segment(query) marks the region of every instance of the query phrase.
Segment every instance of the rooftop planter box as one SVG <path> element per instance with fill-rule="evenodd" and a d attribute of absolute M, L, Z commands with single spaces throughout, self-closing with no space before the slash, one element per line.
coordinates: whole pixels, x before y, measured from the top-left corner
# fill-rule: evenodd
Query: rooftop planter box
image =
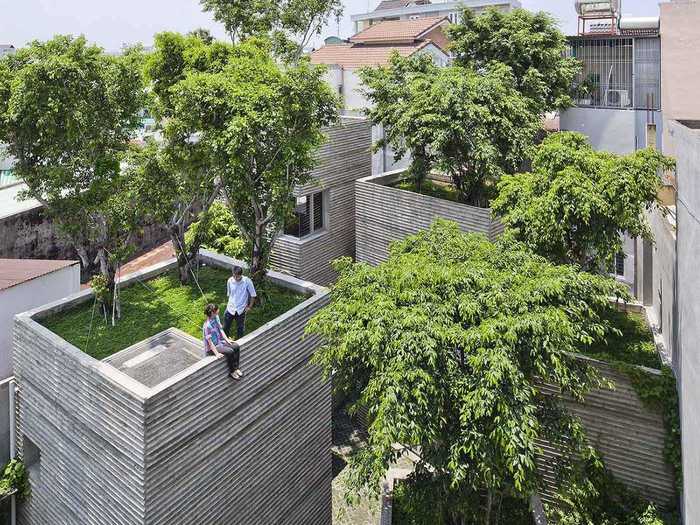
<path fill-rule="evenodd" d="M 308 319 L 328 301 L 327 289 L 273 272 L 267 277 L 277 285 L 308 296 L 305 301 L 239 340 L 244 378 L 236 383 L 227 377 L 225 361 L 203 356 L 202 340 L 172 328 L 100 361 L 81 351 L 39 323 L 46 318 L 94 299 L 90 290 L 15 317 L 14 358 L 19 394 L 18 442 L 30 474 L 32 495 L 23 507 L 20 523 L 69 523 L 73 524 L 272 523 L 289 520 L 300 523 L 329 523 L 331 518 L 331 389 L 308 360 L 320 342 L 314 337 L 301 338 Z M 125 287 L 172 270 L 174 261 L 136 274 L 121 284 Z M 236 261 L 205 251 L 200 258 L 208 265 L 229 270 Z"/>
<path fill-rule="evenodd" d="M 360 179 L 355 184 L 356 257 L 359 262 L 377 264 L 387 259 L 389 246 L 393 242 L 428 228 L 438 218 L 455 221 L 463 231 L 484 234 L 492 240 L 503 231 L 502 224 L 493 220 L 490 209 L 480 208 L 399 188 L 392 186 L 407 178 L 405 170 L 399 170 Z"/>

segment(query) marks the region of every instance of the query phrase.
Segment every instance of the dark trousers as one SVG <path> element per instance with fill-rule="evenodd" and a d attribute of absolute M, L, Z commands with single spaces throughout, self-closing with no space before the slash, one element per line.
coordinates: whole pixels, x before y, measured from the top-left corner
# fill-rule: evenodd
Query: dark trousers
<path fill-rule="evenodd" d="M 225 342 L 221 342 L 216 347 L 219 352 L 225 356 L 227 362 L 229 373 L 233 372 L 239 368 L 240 354 L 240 349 L 237 344 L 231 345 Z M 213 351 L 209 350 L 207 355 L 213 355 Z"/>
<path fill-rule="evenodd" d="M 236 339 L 240 339 L 244 336 L 245 326 L 245 312 L 238 314 L 232 314 L 226 310 L 224 318 L 224 324 L 223 328 L 227 336 L 231 337 L 230 329 L 233 321 L 235 320 L 236 324 L 237 332 Z"/>

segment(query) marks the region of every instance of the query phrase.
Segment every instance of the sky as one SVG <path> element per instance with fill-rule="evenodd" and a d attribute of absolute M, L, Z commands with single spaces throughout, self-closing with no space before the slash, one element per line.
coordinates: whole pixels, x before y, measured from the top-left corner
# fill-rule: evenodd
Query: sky
<path fill-rule="evenodd" d="M 10 43 L 18 47 L 34 39 L 45 40 L 58 33 L 62 34 L 85 35 L 91 42 L 95 42 L 109 51 L 116 51 L 125 43 L 136 43 L 151 44 L 155 33 L 166 30 L 185 32 L 200 27 L 209 28 L 215 36 L 225 38 L 223 28 L 212 20 L 209 14 L 202 12 L 198 0 L 0 0 L 0 44 Z M 556 17 L 565 33 L 572 34 L 576 32 L 576 17 L 573 0 L 521 0 L 523 7 L 532 10 L 547 10 Z M 348 38 L 353 30 L 349 15 L 362 13 L 374 9 L 380 0 L 345 0 L 345 16 L 339 26 L 334 21 L 326 30 L 324 36 L 335 35 Z M 658 16 L 658 0 L 624 0 L 623 5 L 623 14 L 642 16 Z"/>

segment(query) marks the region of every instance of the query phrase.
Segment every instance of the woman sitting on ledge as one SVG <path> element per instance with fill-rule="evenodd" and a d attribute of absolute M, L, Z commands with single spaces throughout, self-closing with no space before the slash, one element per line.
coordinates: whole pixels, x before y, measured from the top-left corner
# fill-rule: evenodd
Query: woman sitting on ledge
<path fill-rule="evenodd" d="M 204 347 L 206 355 L 215 355 L 217 358 L 226 357 L 229 371 L 229 377 L 238 381 L 243 375 L 239 368 L 240 348 L 238 344 L 230 340 L 223 330 L 221 324 L 219 317 L 219 307 L 213 304 L 208 304 L 205 308 L 205 314 L 207 318 L 203 326 Z"/>

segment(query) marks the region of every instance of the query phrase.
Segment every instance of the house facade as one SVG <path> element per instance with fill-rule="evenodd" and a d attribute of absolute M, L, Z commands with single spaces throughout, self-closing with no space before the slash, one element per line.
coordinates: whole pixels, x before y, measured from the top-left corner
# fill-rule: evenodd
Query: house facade
<path fill-rule="evenodd" d="M 521 7 L 521 2 L 517 0 L 469 0 L 438 2 L 432 2 L 428 0 L 382 0 L 374 11 L 351 16 L 355 32 L 360 32 L 378 23 L 389 20 L 407 20 L 430 17 L 448 18 L 451 23 L 456 23 L 460 22 L 461 10 L 466 7 L 479 14 L 489 7 L 507 11 Z"/>
<path fill-rule="evenodd" d="M 444 31 L 449 22 L 445 17 L 430 17 L 413 20 L 393 20 L 380 22 L 356 34 L 345 42 L 327 44 L 311 53 L 311 63 L 328 65 L 326 80 L 341 98 L 344 111 L 350 114 L 360 114 L 369 104 L 362 91 L 358 70 L 364 67 L 380 66 L 387 65 L 392 54 L 396 53 L 404 57 L 426 54 L 430 55 L 436 64 L 443 66 L 449 62 L 449 56 L 447 50 L 448 40 Z"/>

